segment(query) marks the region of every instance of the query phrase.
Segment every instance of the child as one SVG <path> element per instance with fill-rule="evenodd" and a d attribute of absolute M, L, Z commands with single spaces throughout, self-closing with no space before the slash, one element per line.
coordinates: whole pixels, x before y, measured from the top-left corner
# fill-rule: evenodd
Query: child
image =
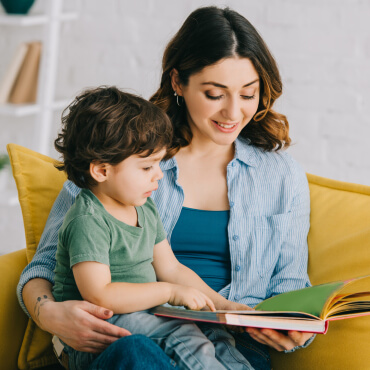
<path fill-rule="evenodd" d="M 59 233 L 53 294 L 57 301 L 83 299 L 112 310 L 115 315 L 108 321 L 137 334 L 144 334 L 161 346 L 167 354 L 177 362 L 180 368 L 201 369 L 250 369 L 250 365 L 234 347 L 232 336 L 219 325 L 210 333 L 218 338 L 212 343 L 194 323 L 157 317 L 146 312 L 149 308 L 166 303 L 198 310 L 208 306 L 210 310 L 232 308 L 233 304 L 207 286 L 194 272 L 178 262 L 171 249 L 154 203 L 149 196 L 157 187 L 162 174 L 159 164 L 166 155 L 166 149 L 171 146 L 172 128 L 170 120 L 161 109 L 139 97 L 119 91 L 116 87 L 102 87 L 84 92 L 75 99 L 62 119 L 63 127 L 55 142 L 55 148 L 63 155 L 63 163 L 58 168 L 66 171 L 69 179 L 82 189 L 74 204 L 67 214 Z M 84 369 L 93 361 L 95 355 L 76 351 L 66 345 L 72 367 Z"/>

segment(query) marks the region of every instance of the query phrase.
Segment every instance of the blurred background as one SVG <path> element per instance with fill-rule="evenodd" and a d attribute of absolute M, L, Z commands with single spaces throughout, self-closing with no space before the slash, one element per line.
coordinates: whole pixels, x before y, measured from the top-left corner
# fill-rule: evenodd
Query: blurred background
<path fill-rule="evenodd" d="M 284 93 L 274 108 L 288 116 L 294 145 L 288 150 L 301 164 L 306 172 L 338 180 L 370 185 L 370 119 L 368 111 L 370 106 L 370 2 L 366 0 L 232 0 L 228 1 L 178 0 L 142 0 L 138 1 L 120 0 L 36 0 L 26 16 L 11 17 L 0 5 L 0 93 L 21 55 L 21 46 L 41 43 L 37 97 L 36 102 L 12 104 L 5 98 L 0 105 L 0 155 L 6 153 L 6 144 L 12 142 L 57 158 L 53 143 L 59 129 L 61 111 L 83 88 L 111 84 L 148 98 L 154 93 L 160 81 L 161 59 L 165 46 L 192 10 L 207 5 L 229 6 L 247 18 L 258 30 L 278 62 L 284 85 Z M 0 173 L 0 254 L 25 247 L 21 213 L 16 197 L 16 191 L 9 169 L 5 166 Z"/>

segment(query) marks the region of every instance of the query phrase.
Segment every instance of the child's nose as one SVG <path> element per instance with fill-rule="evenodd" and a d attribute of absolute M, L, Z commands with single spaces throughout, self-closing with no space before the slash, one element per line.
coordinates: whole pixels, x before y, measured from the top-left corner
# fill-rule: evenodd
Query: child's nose
<path fill-rule="evenodd" d="M 158 167 L 158 168 L 155 174 L 154 180 L 157 181 L 158 181 L 163 178 L 163 173 L 159 166 Z"/>

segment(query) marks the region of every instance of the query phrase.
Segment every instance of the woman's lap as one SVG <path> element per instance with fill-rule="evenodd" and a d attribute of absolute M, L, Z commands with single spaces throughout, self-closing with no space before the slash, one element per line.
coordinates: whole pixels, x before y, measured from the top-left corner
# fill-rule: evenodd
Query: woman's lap
<path fill-rule="evenodd" d="M 165 354 L 161 348 L 148 338 L 142 335 L 137 334 L 123 337 L 113 343 L 99 355 L 76 351 L 66 345 L 67 351 L 69 355 L 69 370 L 79 370 L 83 369 L 96 370 L 106 369 L 115 370 L 142 370 L 146 369 L 151 370 L 172 370 L 176 367 L 176 363 Z"/>
<path fill-rule="evenodd" d="M 250 337 L 248 333 L 236 333 L 232 332 L 236 342 L 236 347 L 243 356 L 250 362 L 254 369 L 259 370 L 271 370 L 271 362 L 269 353 L 268 346 L 262 344 L 256 341 Z"/>
<path fill-rule="evenodd" d="M 142 370 L 146 369 L 151 370 L 172 370 L 176 367 L 176 363 L 165 354 L 161 348 L 148 338 L 142 335 L 132 335 L 120 339 L 109 346 L 103 353 L 98 356 L 90 366 L 89 370 L 109 369 Z"/>

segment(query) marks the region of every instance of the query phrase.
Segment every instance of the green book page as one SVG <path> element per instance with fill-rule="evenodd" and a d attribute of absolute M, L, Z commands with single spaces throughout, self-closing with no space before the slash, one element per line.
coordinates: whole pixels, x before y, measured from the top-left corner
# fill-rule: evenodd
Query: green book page
<path fill-rule="evenodd" d="M 308 313 L 320 317 L 322 311 L 327 301 L 337 289 L 343 286 L 344 282 L 335 282 L 315 286 L 281 294 L 270 298 L 262 302 L 255 307 L 256 310 L 265 311 L 277 311 L 300 312 Z"/>

